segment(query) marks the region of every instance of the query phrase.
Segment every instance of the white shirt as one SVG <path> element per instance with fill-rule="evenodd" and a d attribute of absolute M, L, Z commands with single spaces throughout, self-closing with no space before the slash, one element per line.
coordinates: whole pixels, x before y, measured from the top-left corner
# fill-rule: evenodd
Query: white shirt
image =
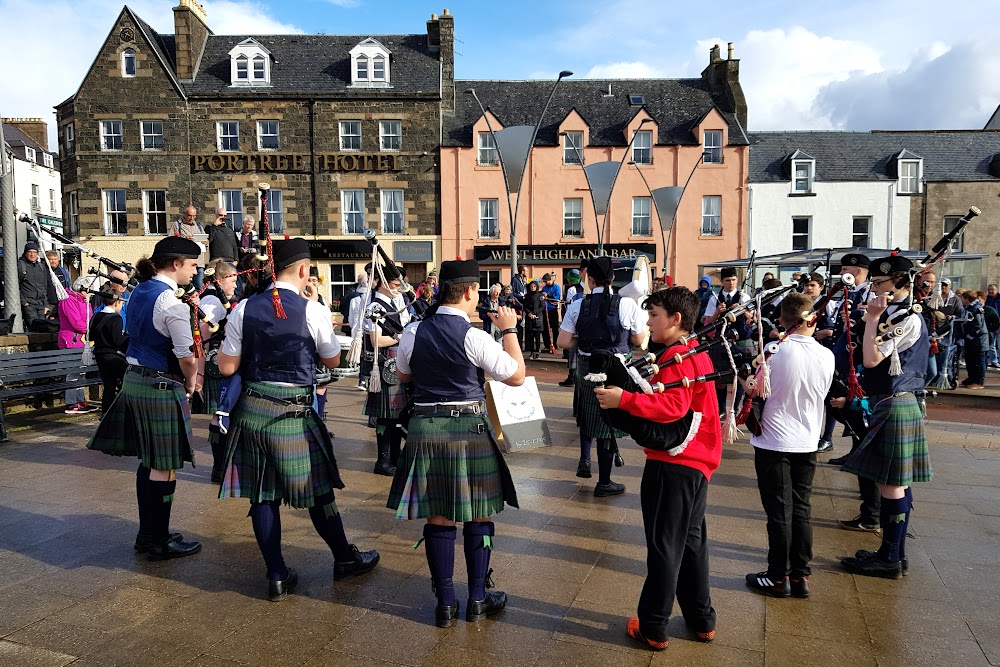
<path fill-rule="evenodd" d="M 790 453 L 807 453 L 816 451 L 825 422 L 825 401 L 833 379 L 835 362 L 833 353 L 813 338 L 791 333 L 767 362 L 770 372 L 771 393 L 764 404 L 761 436 L 751 436 L 751 445 L 762 449 Z"/>
<path fill-rule="evenodd" d="M 157 298 L 152 309 L 152 322 L 155 330 L 162 335 L 170 338 L 173 345 L 172 352 L 178 359 L 193 357 L 193 331 L 191 321 L 191 306 L 177 298 L 173 292 L 179 287 L 174 280 L 162 274 L 157 274 L 152 279 L 166 284 L 170 289 L 163 291 Z M 138 360 L 133 357 L 127 357 L 127 363 L 138 365 Z"/>
<path fill-rule="evenodd" d="M 465 336 L 464 347 L 467 358 L 473 365 L 481 369 L 497 381 L 505 381 L 518 371 L 518 362 L 503 349 L 502 345 L 493 339 L 492 335 L 479 328 L 470 326 Z M 396 360 L 397 370 L 406 374 L 411 374 L 410 364 L 416 337 L 416 332 L 421 322 L 410 323 L 404 330 L 398 348 Z M 442 305 L 438 307 L 437 315 L 448 315 L 459 316 L 469 322 L 469 316 L 464 312 L 456 308 Z"/>
<path fill-rule="evenodd" d="M 227 312 L 222 302 L 215 295 L 209 294 L 199 300 L 199 308 L 203 314 L 211 324 L 217 324 L 226 318 Z"/>
<path fill-rule="evenodd" d="M 622 297 L 619 301 L 619 317 L 622 327 L 630 332 L 630 334 L 636 335 L 644 332 L 648 319 L 648 315 L 634 299 Z M 559 330 L 573 334 L 577 334 L 576 325 L 584 299 L 578 299 L 569 305 Z M 600 294 L 604 292 L 604 287 L 597 287 L 590 294 Z M 589 354 L 581 351 L 580 355 L 589 356 Z"/>
<path fill-rule="evenodd" d="M 381 293 L 376 293 L 372 296 L 372 300 L 365 312 L 365 318 L 363 324 L 363 330 L 366 334 L 375 331 L 375 323 L 368 316 L 373 312 L 375 304 L 377 303 L 388 312 L 399 311 L 400 323 L 404 327 L 411 321 L 411 316 L 409 312 L 406 308 L 405 301 L 401 295 L 396 297 L 391 298 Z"/>
<path fill-rule="evenodd" d="M 578 284 L 573 284 L 568 287 L 566 291 L 565 300 L 571 302 L 579 295 L 583 296 L 584 292 L 582 286 Z"/>
<path fill-rule="evenodd" d="M 718 308 L 719 302 L 719 296 L 714 294 L 708 301 L 703 317 L 710 318 L 714 316 Z M 745 304 L 751 301 L 751 298 L 745 293 L 741 293 L 739 304 Z M 731 298 L 736 292 L 736 290 L 729 292 L 720 292 L 720 295 L 724 298 Z"/>
<path fill-rule="evenodd" d="M 359 295 L 355 297 L 350 301 L 349 305 L 348 324 L 351 328 L 352 332 L 356 330 L 359 325 L 360 327 L 362 312 L 362 304 L 367 297 L 369 289 L 367 285 L 362 285 L 359 289 Z"/>
<path fill-rule="evenodd" d="M 901 321 L 890 325 L 893 328 L 902 326 L 904 331 L 901 336 L 894 336 L 887 339 L 878 348 L 885 357 L 889 357 L 894 350 L 901 352 L 913 346 L 921 338 L 921 315 L 912 313 Z M 901 308 L 906 306 L 904 302 L 897 304 L 889 304 L 886 311 L 890 313 L 889 321 L 893 320 L 891 315 Z"/>
<path fill-rule="evenodd" d="M 305 314 L 307 328 L 316 345 L 317 354 L 322 358 L 328 359 L 340 355 L 341 345 L 334 335 L 330 311 L 323 305 L 314 301 L 307 301 Z M 242 356 L 242 348 L 244 308 L 248 300 L 244 299 L 234 307 L 228 318 L 225 338 L 220 352 L 229 356 Z M 290 290 L 295 296 L 284 293 L 280 294 L 282 299 L 295 298 L 305 298 L 298 295 L 298 290 L 294 285 L 280 281 L 268 288 L 269 292 L 275 285 L 278 289 Z M 280 344 L 279 340 L 274 344 Z"/>

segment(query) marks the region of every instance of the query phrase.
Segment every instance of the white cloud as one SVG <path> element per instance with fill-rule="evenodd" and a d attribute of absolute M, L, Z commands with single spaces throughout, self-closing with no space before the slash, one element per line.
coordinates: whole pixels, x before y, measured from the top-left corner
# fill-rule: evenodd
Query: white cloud
<path fill-rule="evenodd" d="M 269 11 L 261 3 L 245 0 L 205 0 L 203 4 L 208 18 L 209 25 L 216 34 L 238 35 L 251 34 L 263 35 L 270 34 L 277 34 L 304 33 L 302 29 L 279 21 L 270 16 Z"/>
<path fill-rule="evenodd" d="M 658 66 L 642 61 L 632 61 L 630 62 L 618 62 L 596 65 L 590 68 L 583 78 L 594 79 L 617 78 L 662 78 L 668 75 Z"/>
<path fill-rule="evenodd" d="M 360 0 L 327 0 L 329 3 L 339 7 L 346 8 L 353 8 L 361 5 L 362 4 Z"/>

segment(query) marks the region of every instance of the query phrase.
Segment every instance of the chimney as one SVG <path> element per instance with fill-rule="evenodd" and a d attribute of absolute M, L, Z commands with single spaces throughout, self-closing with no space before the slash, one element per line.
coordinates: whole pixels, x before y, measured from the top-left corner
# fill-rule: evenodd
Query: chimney
<path fill-rule="evenodd" d="M 205 10 L 196 0 L 179 0 L 179 5 L 173 8 L 175 28 L 175 51 L 176 73 L 180 80 L 193 80 L 206 44 L 207 38 L 213 32 L 208 28 Z"/>
<path fill-rule="evenodd" d="M 48 137 L 47 124 L 42 118 L 2 118 L 1 123 L 15 127 L 41 146 L 44 150 L 48 151 Z"/>
<path fill-rule="evenodd" d="M 440 63 L 440 70 L 441 110 L 447 112 L 453 112 L 455 108 L 455 97 L 456 93 L 454 67 L 454 19 L 449 10 L 445 8 L 440 16 L 433 15 L 427 23 L 427 44 L 430 49 L 437 51 Z"/>
<path fill-rule="evenodd" d="M 710 62 L 701 74 L 702 79 L 706 82 L 719 108 L 736 116 L 744 131 L 747 129 L 747 115 L 748 109 L 746 99 L 739 78 L 739 60 L 734 58 L 734 43 L 728 42 L 728 60 L 721 59 L 721 45 L 715 45 L 710 51 Z"/>

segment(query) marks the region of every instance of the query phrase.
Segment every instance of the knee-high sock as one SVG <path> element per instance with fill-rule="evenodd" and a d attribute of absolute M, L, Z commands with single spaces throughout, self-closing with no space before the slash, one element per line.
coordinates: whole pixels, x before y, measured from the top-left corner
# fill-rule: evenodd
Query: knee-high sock
<path fill-rule="evenodd" d="M 149 483 L 150 469 L 145 467 L 140 463 L 136 472 L 136 492 L 139 520 L 139 528 L 138 532 L 143 535 L 150 535 L 152 530 L 153 523 L 150 517 L 150 498 Z"/>
<path fill-rule="evenodd" d="M 398 422 L 392 422 L 387 433 L 389 444 L 389 462 L 392 467 L 397 465 L 402 443 L 402 432 Z"/>
<path fill-rule="evenodd" d="M 322 420 L 325 411 L 325 407 L 327 399 L 327 392 L 323 392 L 322 394 L 316 394 L 317 406 L 317 411 Z"/>
<path fill-rule="evenodd" d="M 611 483 L 611 472 L 614 460 L 614 451 L 608 443 L 606 446 L 604 439 L 598 439 L 598 459 L 599 475 L 598 484 L 607 484 Z"/>
<path fill-rule="evenodd" d="M 156 544 L 167 542 L 169 534 L 169 524 L 174 492 L 176 488 L 176 480 L 170 481 L 155 481 L 151 480 L 148 482 L 149 488 L 149 518 L 152 524 L 149 533 Z"/>
<path fill-rule="evenodd" d="M 591 460 L 591 454 L 593 439 L 589 437 L 583 436 L 581 433 L 580 440 L 580 460 L 589 461 Z"/>
<path fill-rule="evenodd" d="M 453 605 L 455 601 L 455 592 L 453 580 L 454 570 L 455 545 L 457 530 L 456 526 L 442 526 L 431 524 L 426 524 L 423 530 L 425 551 L 436 595 L 441 605 Z"/>
<path fill-rule="evenodd" d="M 899 556 L 901 560 L 906 559 L 905 544 L 913 502 L 912 487 L 907 487 L 905 491 L 905 500 L 907 501 L 904 527 L 901 535 L 899 549 Z"/>
<path fill-rule="evenodd" d="M 880 521 L 883 534 L 882 543 L 878 551 L 879 557 L 884 561 L 892 563 L 900 561 L 900 545 L 902 537 L 905 537 L 906 525 L 906 514 L 908 510 L 908 500 L 905 496 L 900 499 L 881 498 Z"/>
<path fill-rule="evenodd" d="M 288 570 L 282 557 L 281 546 L 280 501 L 268 501 L 261 503 L 251 503 L 249 514 L 257 542 L 267 568 L 267 578 L 273 581 L 282 580 L 288 577 Z"/>
<path fill-rule="evenodd" d="M 490 559 L 492 548 L 492 539 L 495 533 L 495 524 L 491 522 L 466 522 L 463 528 L 464 548 L 469 584 L 469 599 L 477 601 L 485 599 L 486 595 L 486 580 L 488 576 Z"/>
<path fill-rule="evenodd" d="M 346 536 L 341 516 L 328 511 L 333 498 L 328 496 L 317 498 L 317 504 L 309 508 L 309 512 L 314 528 L 330 549 L 336 561 L 354 561 L 354 551 Z"/>
<path fill-rule="evenodd" d="M 392 425 L 384 422 L 380 419 L 376 429 L 377 463 L 389 463 L 390 459 L 390 435 L 389 431 Z"/>
<path fill-rule="evenodd" d="M 213 459 L 212 475 L 220 475 L 224 472 L 226 455 L 228 446 L 228 433 L 222 433 L 217 426 L 210 426 L 209 435 L 209 440 L 211 447 Z"/>

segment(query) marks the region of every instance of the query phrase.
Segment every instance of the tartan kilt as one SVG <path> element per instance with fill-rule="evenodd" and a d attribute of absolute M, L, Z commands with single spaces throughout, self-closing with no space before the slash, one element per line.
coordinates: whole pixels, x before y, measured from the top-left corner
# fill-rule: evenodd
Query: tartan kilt
<path fill-rule="evenodd" d="M 344 488 L 336 462 L 329 433 L 311 406 L 284 405 L 265 398 L 242 393 L 231 416 L 223 479 L 218 498 L 236 497 L 247 498 L 254 502 L 281 500 L 296 508 L 309 508 L 315 506 L 319 497 L 328 495 L 332 498 L 332 490 Z M 283 400 L 312 393 L 311 387 L 287 387 L 250 381 L 245 387 Z M 336 514 L 335 501 L 331 501 L 329 510 Z"/>
<path fill-rule="evenodd" d="M 625 432 L 609 427 L 601 417 L 601 409 L 593 390 L 598 385 L 584 379 L 589 372 L 590 357 L 580 354 L 576 374 L 576 390 L 574 397 L 576 420 L 582 436 L 600 439 L 623 438 L 628 436 Z"/>
<path fill-rule="evenodd" d="M 845 461 L 842 470 L 885 485 L 906 486 L 914 482 L 931 481 L 932 473 L 921 409 L 914 394 L 908 392 L 893 396 L 875 396 L 868 398 L 874 405 L 869 431 L 859 446 Z"/>
<path fill-rule="evenodd" d="M 407 400 L 405 384 L 398 382 L 394 385 L 388 385 L 383 380 L 380 384 L 381 391 L 368 393 L 362 414 L 369 417 L 368 424 L 370 428 L 376 428 L 378 420 L 396 419 L 399 415 Z M 379 353 L 379 364 L 372 369 L 372 373 L 381 373 L 384 362 L 388 358 L 395 358 L 398 350 L 397 346 L 385 349 Z"/>
<path fill-rule="evenodd" d="M 387 503 L 388 508 L 396 511 L 396 517 L 402 519 L 423 519 L 433 516 L 442 516 L 452 521 L 462 522 L 489 517 L 503 510 L 504 504 L 519 507 L 510 471 L 497 445 L 485 415 L 462 414 L 456 417 L 414 415 L 410 421 L 406 443 L 400 454 Z"/>
<path fill-rule="evenodd" d="M 169 378 L 147 377 L 129 369 L 124 376 L 121 390 L 100 422 L 96 431 L 87 444 L 87 448 L 117 456 L 137 456 L 145 467 L 160 470 L 174 470 L 183 468 L 185 460 L 194 466 L 190 420 L 190 406 L 183 383 Z"/>
<path fill-rule="evenodd" d="M 192 413 L 199 414 L 214 415 L 218 408 L 218 401 L 221 387 L 220 380 L 221 379 L 207 373 L 205 375 L 202 389 L 200 393 L 200 399 L 192 401 Z"/>

